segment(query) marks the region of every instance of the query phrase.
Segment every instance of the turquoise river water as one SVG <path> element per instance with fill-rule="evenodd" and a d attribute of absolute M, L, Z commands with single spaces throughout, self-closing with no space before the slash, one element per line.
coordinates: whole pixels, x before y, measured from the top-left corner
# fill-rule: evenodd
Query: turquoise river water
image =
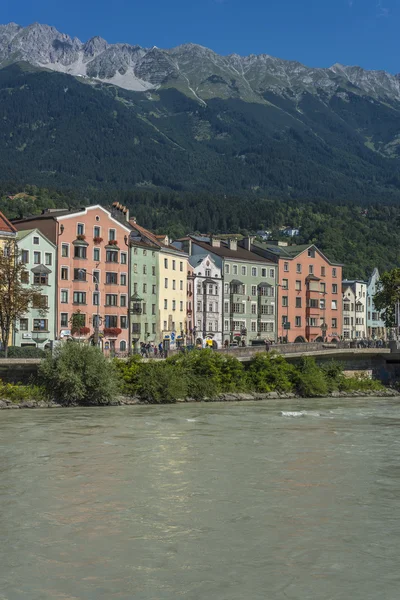
<path fill-rule="evenodd" d="M 0 411 L 0 600 L 400 600 L 400 399 L 382 399 L 322 400 L 103 408 Z"/>

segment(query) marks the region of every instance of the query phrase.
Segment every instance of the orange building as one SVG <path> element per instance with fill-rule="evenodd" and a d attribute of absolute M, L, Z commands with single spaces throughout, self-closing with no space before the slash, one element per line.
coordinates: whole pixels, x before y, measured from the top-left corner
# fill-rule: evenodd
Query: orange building
<path fill-rule="evenodd" d="M 128 317 L 129 297 L 129 242 L 130 226 L 113 217 L 110 211 L 99 205 L 78 209 L 68 210 L 45 210 L 41 215 L 13 221 L 14 226 L 19 230 L 37 228 L 52 242 L 57 246 L 57 286 L 56 331 L 59 339 L 71 336 L 87 339 L 93 335 L 98 317 L 101 343 L 104 350 L 127 352 L 129 348 L 129 321 Z M 73 316 L 77 314 L 81 315 L 78 320 Z"/>
<path fill-rule="evenodd" d="M 278 340 L 292 342 L 335 341 L 340 339 L 342 328 L 342 306 L 341 295 L 342 265 L 332 262 L 314 245 L 289 245 L 281 243 L 265 243 L 253 242 L 252 251 L 259 255 L 271 260 L 278 265 L 278 274 L 279 280 L 277 293 L 278 311 Z"/>

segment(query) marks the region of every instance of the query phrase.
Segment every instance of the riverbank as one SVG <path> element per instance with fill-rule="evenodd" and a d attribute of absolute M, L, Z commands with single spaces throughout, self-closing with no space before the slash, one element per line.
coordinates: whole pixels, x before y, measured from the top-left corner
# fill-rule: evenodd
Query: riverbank
<path fill-rule="evenodd" d="M 96 404 L 79 404 L 75 403 L 67 404 L 61 404 L 53 401 L 33 400 L 14 401 L 9 399 L 0 399 L 0 410 L 15 409 L 51 409 L 89 407 L 100 407 L 142 405 L 152 405 L 186 403 L 247 402 L 256 401 L 279 400 L 306 399 L 309 396 L 303 396 L 293 393 L 282 393 L 273 391 L 268 393 L 225 393 L 213 398 L 206 397 L 202 399 L 188 398 L 162 402 L 158 401 L 143 400 L 138 397 L 130 397 L 120 396 L 108 403 Z M 379 390 L 343 392 L 345 391 L 335 391 L 323 397 L 349 399 L 367 397 L 400 397 L 400 393 L 392 388 L 387 388 Z"/>

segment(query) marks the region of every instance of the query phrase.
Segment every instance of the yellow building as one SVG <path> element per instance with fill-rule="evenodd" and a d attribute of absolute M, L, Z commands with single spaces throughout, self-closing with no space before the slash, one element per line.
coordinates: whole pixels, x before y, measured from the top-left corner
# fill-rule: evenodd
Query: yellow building
<path fill-rule="evenodd" d="M 186 310 L 187 288 L 188 255 L 170 246 L 163 244 L 158 255 L 159 264 L 158 267 L 159 281 L 158 292 L 158 304 L 159 326 L 161 337 L 164 342 L 169 342 L 171 349 L 184 343 L 187 326 L 187 314 Z"/>

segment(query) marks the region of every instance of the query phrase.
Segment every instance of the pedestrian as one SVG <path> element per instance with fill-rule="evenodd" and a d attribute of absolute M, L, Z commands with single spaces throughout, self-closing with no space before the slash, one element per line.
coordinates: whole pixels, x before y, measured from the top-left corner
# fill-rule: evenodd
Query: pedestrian
<path fill-rule="evenodd" d="M 265 351 L 268 352 L 269 352 L 270 348 L 270 345 L 269 340 L 266 339 L 265 342 Z"/>
<path fill-rule="evenodd" d="M 160 358 L 164 357 L 163 356 L 163 346 L 162 342 L 160 342 L 158 347 L 159 351 Z"/>

